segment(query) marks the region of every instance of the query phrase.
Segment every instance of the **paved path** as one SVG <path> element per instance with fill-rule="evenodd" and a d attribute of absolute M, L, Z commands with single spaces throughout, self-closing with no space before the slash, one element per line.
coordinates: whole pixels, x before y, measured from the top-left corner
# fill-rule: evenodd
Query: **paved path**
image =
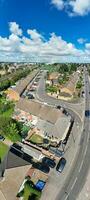
<path fill-rule="evenodd" d="M 82 189 L 80 193 L 77 198 L 77 200 L 90 200 L 90 169 L 87 175 L 85 184 Z"/>

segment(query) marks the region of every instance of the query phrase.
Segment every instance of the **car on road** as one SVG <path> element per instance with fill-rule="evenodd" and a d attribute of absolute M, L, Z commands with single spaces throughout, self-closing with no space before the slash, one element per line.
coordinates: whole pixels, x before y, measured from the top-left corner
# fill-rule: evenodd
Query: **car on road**
<path fill-rule="evenodd" d="M 33 163 L 33 167 L 38 169 L 44 172 L 45 173 L 49 173 L 50 169 L 47 165 L 39 162 L 35 163 Z"/>
<path fill-rule="evenodd" d="M 29 94 L 27 95 L 28 99 L 34 99 L 34 96 L 31 94 Z"/>
<path fill-rule="evenodd" d="M 42 162 L 52 168 L 54 168 L 56 165 L 55 161 L 47 157 L 44 157 L 42 160 Z"/>
<path fill-rule="evenodd" d="M 88 117 L 90 117 L 90 110 L 86 110 L 85 112 L 85 116 Z"/>
<path fill-rule="evenodd" d="M 5 140 L 4 136 L 0 135 L 0 141 L 4 141 Z"/>
<path fill-rule="evenodd" d="M 55 108 L 60 109 L 61 109 L 61 106 L 59 105 Z"/>
<path fill-rule="evenodd" d="M 56 170 L 61 173 L 63 170 L 66 164 L 66 160 L 63 156 L 59 161 L 56 167 Z"/>

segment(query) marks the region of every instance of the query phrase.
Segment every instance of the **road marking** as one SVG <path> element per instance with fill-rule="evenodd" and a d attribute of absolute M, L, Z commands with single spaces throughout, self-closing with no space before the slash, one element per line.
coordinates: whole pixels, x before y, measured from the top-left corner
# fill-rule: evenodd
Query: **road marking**
<path fill-rule="evenodd" d="M 68 193 L 64 200 L 67 200 L 69 196 L 69 195 Z"/>
<path fill-rule="evenodd" d="M 77 177 L 76 177 L 71 188 L 72 191 L 77 181 Z"/>
<path fill-rule="evenodd" d="M 83 159 L 82 161 L 79 169 L 79 174 L 83 165 Z"/>
<path fill-rule="evenodd" d="M 84 153 L 84 157 L 86 156 L 87 148 L 88 147 L 87 145 Z M 85 158 L 83 158 L 83 159 L 84 159 Z"/>

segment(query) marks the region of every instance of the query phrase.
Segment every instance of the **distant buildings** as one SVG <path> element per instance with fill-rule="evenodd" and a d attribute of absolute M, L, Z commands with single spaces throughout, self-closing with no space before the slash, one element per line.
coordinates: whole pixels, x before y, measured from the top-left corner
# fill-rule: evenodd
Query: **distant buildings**
<path fill-rule="evenodd" d="M 79 79 L 80 73 L 80 71 L 77 71 L 72 74 L 74 75 L 71 75 L 70 79 L 67 83 L 66 86 L 62 87 L 60 90 L 60 95 L 62 96 L 69 97 L 73 96 L 73 95 L 75 92 L 76 88 L 76 84 Z"/>
<path fill-rule="evenodd" d="M 38 72 L 40 70 L 34 70 L 32 73 L 25 78 L 20 80 L 16 86 L 14 87 L 9 88 L 6 92 L 7 93 L 7 97 L 11 100 L 13 100 L 18 101 L 20 97 L 24 91 L 27 87 L 28 85 L 32 80 Z"/>

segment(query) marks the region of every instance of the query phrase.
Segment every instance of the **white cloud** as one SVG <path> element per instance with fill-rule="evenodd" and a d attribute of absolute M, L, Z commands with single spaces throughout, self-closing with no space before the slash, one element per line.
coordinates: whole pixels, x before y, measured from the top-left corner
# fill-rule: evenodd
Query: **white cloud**
<path fill-rule="evenodd" d="M 32 40 L 37 41 L 37 40 L 40 41 L 43 39 L 44 39 L 42 35 L 39 33 L 38 33 L 36 29 L 30 30 L 32 29 L 28 29 L 27 32 L 30 36 L 30 37 Z"/>
<path fill-rule="evenodd" d="M 51 3 L 53 5 L 59 10 L 62 10 L 64 7 L 64 1 L 62 0 L 52 0 Z"/>
<path fill-rule="evenodd" d="M 10 21 L 9 26 L 11 33 L 13 33 L 13 34 L 21 36 L 22 35 L 22 31 L 19 27 L 19 25 L 15 22 L 11 22 Z"/>
<path fill-rule="evenodd" d="M 28 36 L 29 37 L 25 37 L 20 30 L 19 25 L 14 22 L 14 27 L 18 27 L 16 28 L 12 28 L 11 30 L 12 25 L 8 27 L 10 27 L 11 35 L 10 33 L 9 37 L 5 37 L 5 38 L 0 36 L 0 61 L 25 61 L 29 61 L 50 62 L 70 62 L 68 61 L 76 62 L 86 59 L 90 54 L 90 47 L 89 49 L 90 44 L 89 43 L 85 44 L 85 50 L 81 50 L 76 48 L 75 45 L 70 42 L 65 41 L 61 36 L 57 36 L 55 33 L 51 33 L 49 38 L 50 39 L 46 40 L 45 39 L 42 34 L 41 34 L 35 29 L 32 30 L 30 29 L 27 30 Z"/>
<path fill-rule="evenodd" d="M 80 38 L 77 40 L 79 44 L 84 44 L 87 40 L 88 39 Z"/>
<path fill-rule="evenodd" d="M 86 43 L 85 45 L 86 49 L 90 49 L 90 43 Z"/>
<path fill-rule="evenodd" d="M 65 10 L 68 14 L 70 16 L 82 16 L 87 15 L 90 11 L 90 0 L 67 0 L 69 1 L 61 0 L 51 0 L 51 3 L 59 10 L 65 9 Z"/>
<path fill-rule="evenodd" d="M 77 15 L 81 16 L 86 15 L 90 12 L 90 0 L 70 0 L 69 2 L 69 6 L 71 6 L 72 12 L 73 15 Z"/>

